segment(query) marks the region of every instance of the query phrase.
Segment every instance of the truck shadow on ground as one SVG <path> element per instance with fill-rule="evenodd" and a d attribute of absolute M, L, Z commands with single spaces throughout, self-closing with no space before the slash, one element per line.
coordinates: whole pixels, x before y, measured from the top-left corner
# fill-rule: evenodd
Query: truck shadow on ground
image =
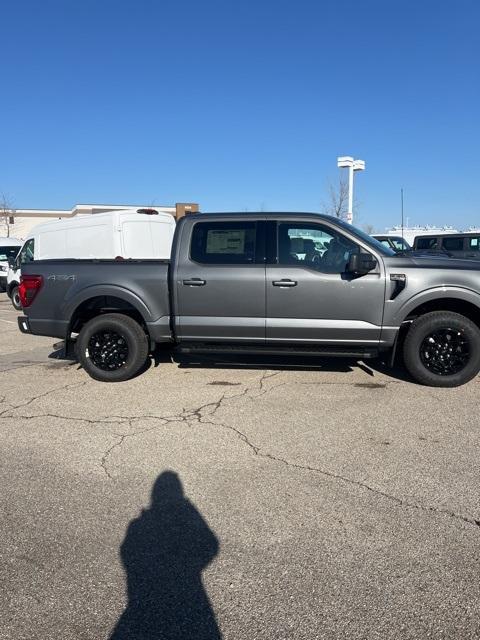
<path fill-rule="evenodd" d="M 256 370 L 293 371 L 311 371 L 345 373 L 352 372 L 358 368 L 372 378 L 380 373 L 396 380 L 411 382 L 412 380 L 408 373 L 397 361 L 393 367 L 379 359 L 374 359 L 363 361 L 350 358 L 325 358 L 314 356 L 292 356 L 288 355 L 270 356 L 242 355 L 241 358 L 227 355 L 206 356 L 193 356 L 175 353 L 168 353 L 168 361 L 176 363 L 180 369 L 233 369 Z M 160 366 L 165 360 L 165 353 L 152 355 L 152 366 Z"/>
<path fill-rule="evenodd" d="M 156 368 L 164 364 L 174 362 L 180 369 L 220 369 L 292 371 L 310 371 L 348 373 L 358 369 L 363 371 L 372 378 L 379 373 L 396 380 L 401 381 L 412 382 L 412 379 L 397 358 L 393 367 L 381 359 L 369 359 L 364 362 L 350 358 L 324 358 L 316 356 L 271 355 L 267 356 L 253 355 L 232 356 L 227 354 L 197 355 L 185 354 L 163 348 L 157 348 L 149 357 L 144 365 L 134 377 L 138 377 L 151 368 Z M 57 360 L 67 361 L 71 364 L 80 367 L 72 349 L 68 353 L 63 349 L 59 349 L 52 352 L 48 357 Z"/>
<path fill-rule="evenodd" d="M 218 553 L 219 543 L 215 535 L 194 505 L 185 497 L 180 479 L 177 474 L 167 470 L 158 477 L 153 487 L 150 506 L 130 523 L 120 551 L 121 558 L 126 572 L 128 603 L 110 636 L 110 640 L 221 640 L 221 636 L 210 601 L 202 583 L 202 572 Z"/>

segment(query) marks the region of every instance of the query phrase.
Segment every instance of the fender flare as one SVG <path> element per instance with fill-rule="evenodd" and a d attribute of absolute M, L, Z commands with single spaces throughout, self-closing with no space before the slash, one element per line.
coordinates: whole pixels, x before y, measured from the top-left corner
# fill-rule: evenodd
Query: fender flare
<path fill-rule="evenodd" d="M 455 299 L 472 304 L 480 310 L 480 294 L 475 291 L 465 287 L 451 286 L 440 286 L 424 290 L 416 294 L 404 302 L 392 319 L 392 323 L 396 326 L 400 326 L 415 308 L 424 304 L 435 300 L 450 299 Z"/>
<path fill-rule="evenodd" d="M 116 285 L 93 285 L 83 289 L 76 295 L 70 299 L 65 299 L 62 311 L 63 317 L 68 318 L 71 325 L 71 320 L 79 306 L 90 299 L 98 297 L 109 296 L 117 298 L 132 305 L 139 313 L 146 323 L 154 320 L 151 315 L 150 311 L 141 298 L 129 289 Z"/>

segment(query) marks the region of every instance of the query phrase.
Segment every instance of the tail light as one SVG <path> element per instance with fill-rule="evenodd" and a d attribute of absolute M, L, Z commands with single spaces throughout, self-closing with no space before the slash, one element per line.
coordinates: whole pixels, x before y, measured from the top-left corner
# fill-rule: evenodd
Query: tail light
<path fill-rule="evenodd" d="M 26 275 L 20 277 L 19 293 L 21 304 L 23 308 L 29 307 L 32 303 L 38 292 L 41 288 L 43 284 L 43 277 L 39 275 Z"/>

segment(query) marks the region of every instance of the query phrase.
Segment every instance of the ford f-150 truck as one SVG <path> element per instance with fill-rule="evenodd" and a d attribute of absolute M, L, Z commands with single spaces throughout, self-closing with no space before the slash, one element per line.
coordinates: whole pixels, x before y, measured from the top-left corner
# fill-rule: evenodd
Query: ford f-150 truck
<path fill-rule="evenodd" d="M 185 352 L 243 354 L 248 353 L 341 356 L 363 359 L 385 355 L 392 363 L 395 353 L 402 350 L 404 363 L 415 380 L 426 385 L 450 387 L 460 385 L 472 379 L 480 369 L 480 264 L 441 256 L 414 256 L 397 254 L 361 231 L 333 217 L 310 213 L 202 213 L 183 217 L 176 227 L 170 260 L 66 260 L 41 260 L 23 264 L 20 294 L 25 315 L 19 318 L 19 328 L 24 332 L 75 341 L 76 355 L 86 371 L 97 381 L 123 381 L 139 373 L 155 345 L 168 344 Z"/>

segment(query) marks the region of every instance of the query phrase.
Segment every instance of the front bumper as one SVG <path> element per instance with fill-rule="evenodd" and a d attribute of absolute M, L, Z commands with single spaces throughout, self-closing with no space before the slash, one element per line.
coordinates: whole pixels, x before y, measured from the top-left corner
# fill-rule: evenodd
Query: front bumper
<path fill-rule="evenodd" d="M 18 326 L 21 332 L 27 334 L 31 334 L 31 331 L 29 323 L 28 317 L 24 316 L 20 316 L 17 318 Z"/>

